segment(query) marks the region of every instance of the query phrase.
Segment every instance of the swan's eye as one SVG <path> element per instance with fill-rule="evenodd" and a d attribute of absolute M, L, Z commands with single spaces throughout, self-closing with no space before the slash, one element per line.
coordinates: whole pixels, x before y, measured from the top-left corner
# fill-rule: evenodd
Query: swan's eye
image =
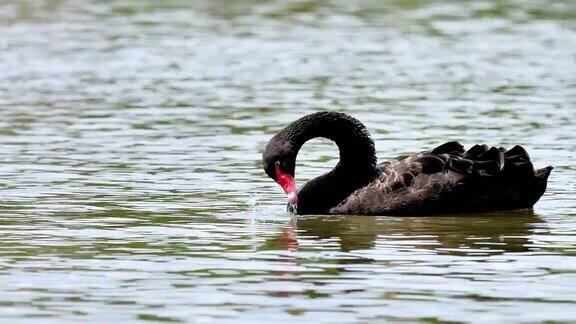
<path fill-rule="evenodd" d="M 280 166 L 280 161 L 275 161 L 275 166 L 278 166 L 276 167 Z"/>

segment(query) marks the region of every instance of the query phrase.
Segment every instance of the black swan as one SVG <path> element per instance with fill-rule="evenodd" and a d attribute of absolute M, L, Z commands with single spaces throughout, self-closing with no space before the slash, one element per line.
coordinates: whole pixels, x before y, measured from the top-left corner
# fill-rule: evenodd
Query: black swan
<path fill-rule="evenodd" d="M 427 151 L 398 157 L 377 165 L 374 144 L 366 128 L 360 121 L 344 113 L 325 111 L 305 116 L 293 122 L 280 131 L 268 142 L 263 153 L 263 165 L 265 172 L 283 188 L 289 199 L 288 210 L 301 214 L 407 215 L 426 215 L 444 213 L 473 212 L 531 208 L 545 192 L 552 166 L 535 170 L 527 152 L 519 145 L 509 150 L 481 145 L 476 145 L 466 151 L 459 142 L 449 142 Z M 340 160 L 333 170 L 308 182 L 299 191 L 294 184 L 295 164 L 298 151 L 306 141 L 317 137 L 323 137 L 334 141 L 339 148 Z"/>

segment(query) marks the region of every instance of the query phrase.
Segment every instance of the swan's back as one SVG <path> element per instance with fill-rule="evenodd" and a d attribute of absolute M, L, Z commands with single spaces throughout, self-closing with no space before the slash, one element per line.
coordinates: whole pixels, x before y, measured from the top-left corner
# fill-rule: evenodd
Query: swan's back
<path fill-rule="evenodd" d="M 379 165 L 379 176 L 366 186 L 357 190 L 337 206 L 330 210 L 330 214 L 393 215 L 409 215 L 530 208 L 535 204 L 545 191 L 548 177 L 552 167 L 535 170 L 527 152 L 520 146 L 516 146 L 509 150 L 502 148 L 489 148 L 485 145 L 475 145 L 466 152 L 459 142 L 448 142 L 434 149 L 407 156 L 402 156 Z"/>

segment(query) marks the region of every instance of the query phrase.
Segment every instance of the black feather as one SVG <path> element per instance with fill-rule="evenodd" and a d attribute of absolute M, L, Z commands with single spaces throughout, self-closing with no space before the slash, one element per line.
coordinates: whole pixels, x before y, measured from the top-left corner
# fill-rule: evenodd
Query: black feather
<path fill-rule="evenodd" d="M 418 158 L 414 161 L 421 163 L 423 173 L 428 174 L 436 173 L 441 171 L 445 169 L 445 165 L 444 161 L 436 156 L 432 155 L 424 155 Z"/>
<path fill-rule="evenodd" d="M 522 146 L 517 145 L 505 153 L 505 157 L 519 156 L 527 161 L 530 161 L 530 158 L 527 152 Z"/>
<path fill-rule="evenodd" d="M 471 174 L 473 169 L 473 163 L 471 160 L 458 158 L 455 158 L 450 161 L 450 169 L 457 172 L 464 174 Z"/>
<path fill-rule="evenodd" d="M 465 157 L 469 159 L 476 159 L 483 154 L 488 150 L 488 146 L 486 145 L 480 145 L 476 144 L 465 153 Z"/>
<path fill-rule="evenodd" d="M 432 154 L 453 153 L 462 153 L 464 152 L 464 148 L 460 142 L 456 141 L 451 141 L 453 142 L 448 142 L 441 145 L 435 148 L 431 151 Z"/>
<path fill-rule="evenodd" d="M 494 168 L 495 174 L 499 173 L 503 169 L 505 161 L 504 160 L 504 156 L 501 151 L 494 147 L 492 147 L 478 158 L 481 161 L 487 161 L 491 162 L 495 165 Z"/>

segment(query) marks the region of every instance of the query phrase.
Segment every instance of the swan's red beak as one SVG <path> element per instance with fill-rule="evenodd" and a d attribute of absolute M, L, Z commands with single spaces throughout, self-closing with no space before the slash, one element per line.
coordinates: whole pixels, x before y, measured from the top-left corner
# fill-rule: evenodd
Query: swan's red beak
<path fill-rule="evenodd" d="M 276 182 L 281 186 L 287 195 L 290 204 L 296 205 L 298 201 L 297 196 L 297 190 L 294 182 L 294 178 L 291 174 L 284 173 L 281 171 L 279 166 L 276 166 L 275 173 L 276 178 Z"/>

